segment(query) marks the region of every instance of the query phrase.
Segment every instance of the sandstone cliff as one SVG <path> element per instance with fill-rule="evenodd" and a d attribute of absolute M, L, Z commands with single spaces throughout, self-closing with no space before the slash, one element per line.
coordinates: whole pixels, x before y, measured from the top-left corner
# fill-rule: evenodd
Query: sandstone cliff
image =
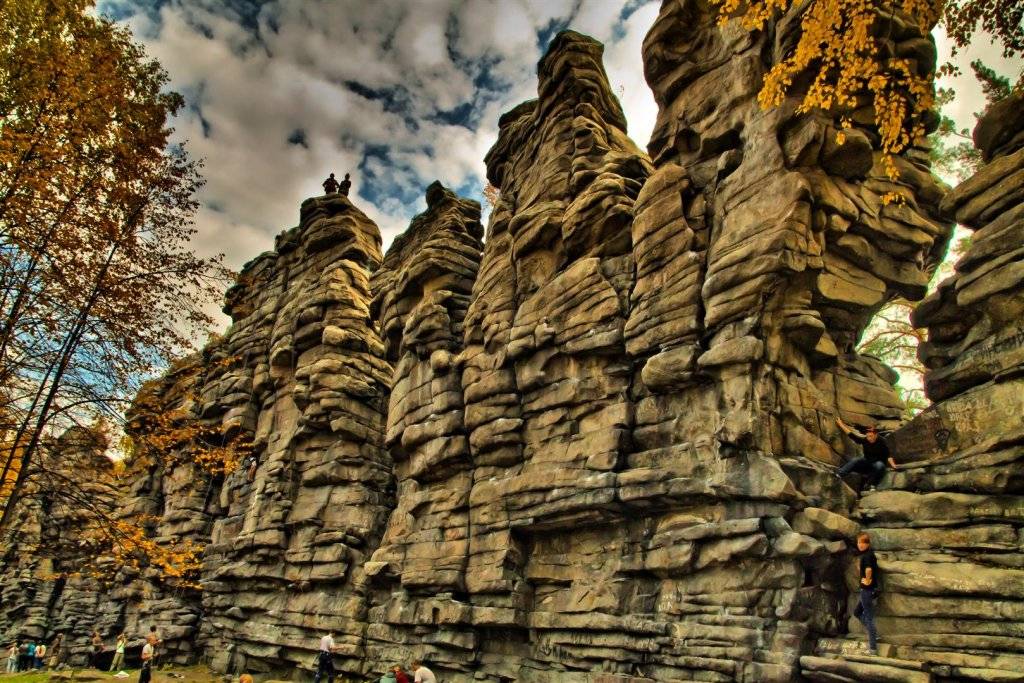
<path fill-rule="evenodd" d="M 484 236 L 479 205 L 434 183 L 426 192 L 427 207 L 381 258 L 377 227 L 345 197 L 329 195 L 304 202 L 299 226 L 279 235 L 275 249 L 249 264 L 226 300 L 233 327 L 193 362 L 199 374 L 167 377 L 154 391 L 228 434 L 251 434 L 260 460 L 253 483 L 241 471 L 214 480 L 185 465 L 158 470 L 132 482 L 130 505 L 156 506 L 158 535 L 208 540 L 200 594 L 164 594 L 151 578 L 121 575 L 119 589 L 96 599 L 106 630 L 153 621 L 172 631 L 169 649 L 181 661 L 204 655 L 217 670 L 289 673 L 310 665 L 321 632 L 334 631 L 342 671 L 363 676 L 420 655 L 446 680 L 606 680 L 602 677 L 701 681 L 930 680 L 932 676 L 1002 680 L 1021 663 L 1020 639 L 998 634 L 1018 627 L 1021 531 L 1015 464 L 1021 454 L 1020 407 L 1020 134 L 985 127 L 986 170 L 948 196 L 929 171 L 927 149 L 913 148 L 897 159 L 900 181 L 886 178 L 865 111 L 854 111 L 845 146 L 835 144 L 838 115 L 796 114 L 796 100 L 764 112 L 755 101 L 762 76 L 786 49 L 799 20 L 793 13 L 757 35 L 718 25 L 714 11 L 696 2 L 666 2 L 644 45 L 645 72 L 661 111 L 647 154 L 633 144 L 602 67 L 600 43 L 573 32 L 558 34 L 538 67 L 538 97 L 507 112 L 487 161 L 488 179 L 501 191 Z M 894 295 L 919 300 L 950 236 L 952 216 L 978 231 L 956 277 L 921 305 L 929 394 L 940 402 L 897 432 L 894 442 L 905 466 L 863 500 L 834 476 L 834 467 L 854 453 L 833 420 L 899 425 L 894 371 L 853 349 L 871 316 Z M 849 643 L 850 540 L 862 523 L 874 529 L 888 582 L 880 624 L 890 659 L 859 662 Z M 892 50 L 915 55 L 926 72 L 935 64 L 931 41 L 892 17 Z M 56 619 L 38 610 L 38 629 L 80 636 L 92 627 Z M 24 632 L 26 610 L 6 613 L 7 632 Z M 5 557 L 4 591 L 15 565 Z"/>

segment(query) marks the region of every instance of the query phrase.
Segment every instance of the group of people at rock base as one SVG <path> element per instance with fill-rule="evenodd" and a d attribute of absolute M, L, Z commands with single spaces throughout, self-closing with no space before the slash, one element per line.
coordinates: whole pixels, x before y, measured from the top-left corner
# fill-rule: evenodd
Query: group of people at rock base
<path fill-rule="evenodd" d="M 25 642 L 17 641 L 9 645 L 6 669 L 6 673 L 13 673 L 29 671 L 36 669 L 42 669 L 47 662 L 48 649 L 46 643 L 37 643 L 31 639 Z"/>
<path fill-rule="evenodd" d="M 55 668 L 60 664 L 63 651 L 63 634 L 58 634 L 49 648 L 45 643 L 37 643 L 31 640 L 23 642 L 19 641 L 13 643 L 9 646 L 6 668 L 6 673 L 14 673 L 46 668 Z M 155 626 L 151 626 L 141 653 L 142 669 L 140 676 L 141 683 L 148 683 L 151 677 L 152 667 L 157 661 L 157 649 L 162 642 Z M 108 671 L 113 672 L 119 671 L 124 665 L 125 651 L 128 644 L 128 636 L 122 632 L 116 639 L 114 654 Z M 101 658 L 106 649 L 103 638 L 98 631 L 94 631 L 91 638 L 90 665 L 94 668 L 99 668 Z"/>
<path fill-rule="evenodd" d="M 411 677 L 398 665 L 394 665 L 379 679 L 379 683 L 437 683 L 436 678 L 432 671 L 419 660 L 413 660 L 410 665 Z M 333 653 L 338 649 L 334 642 L 333 633 L 327 633 L 321 638 L 316 663 L 316 672 L 313 683 L 320 683 L 322 679 L 326 678 L 327 683 L 333 683 L 336 675 L 333 659 Z M 252 677 L 248 676 L 248 681 L 243 680 L 247 674 L 240 678 L 240 683 L 252 683 Z"/>
<path fill-rule="evenodd" d="M 139 680 L 143 683 L 148 683 L 152 674 L 152 668 L 157 662 L 158 648 L 163 642 L 155 626 L 151 626 L 145 638 L 141 653 L 141 659 L 142 663 Z M 129 639 L 126 633 L 122 632 L 117 636 L 114 648 L 114 653 L 108 671 L 117 672 L 123 668 L 125 660 L 125 651 L 128 646 Z M 92 636 L 92 643 L 91 662 L 92 668 L 101 669 L 101 657 L 106 650 L 106 646 L 100 633 L 97 629 Z"/>
<path fill-rule="evenodd" d="M 876 426 L 868 426 L 862 434 L 837 418 L 837 425 L 854 441 L 862 446 L 863 456 L 852 459 L 837 470 L 836 475 L 841 478 L 854 471 L 865 476 L 865 484 L 871 489 L 880 482 L 888 468 L 896 465 L 887 444 Z M 858 536 L 860 594 L 854 614 L 863 624 L 867 632 L 870 650 L 877 655 L 877 631 L 875 625 L 874 603 L 878 595 L 879 571 L 869 534 L 863 533 Z M 7 673 L 43 668 L 48 651 L 46 644 L 30 642 L 13 642 L 8 650 Z M 417 660 L 411 663 L 413 680 L 397 665 L 380 678 L 379 683 L 436 683 L 436 678 L 430 669 Z M 331 633 L 321 639 L 314 682 L 319 683 L 325 677 L 329 683 L 334 683 L 335 673 L 332 655 L 336 648 Z M 157 647 L 162 642 L 154 625 L 147 636 L 142 651 L 142 667 L 138 683 L 150 683 L 153 668 L 157 660 Z M 126 634 L 122 633 L 117 638 L 114 655 L 109 671 L 117 671 L 123 666 L 125 649 L 128 641 Z M 95 630 L 92 640 L 94 669 L 105 649 L 102 637 Z M 50 650 L 51 667 L 56 665 L 62 637 L 58 635 Z M 323 185 L 329 193 L 339 189 L 332 175 Z M 253 457 L 253 463 L 246 463 L 250 482 L 253 477 L 256 463 Z M 349 183 L 347 173 L 345 183 Z"/>

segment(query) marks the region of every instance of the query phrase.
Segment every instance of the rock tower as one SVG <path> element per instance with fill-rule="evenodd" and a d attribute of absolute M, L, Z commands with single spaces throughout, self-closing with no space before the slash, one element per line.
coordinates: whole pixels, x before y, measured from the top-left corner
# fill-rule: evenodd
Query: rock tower
<path fill-rule="evenodd" d="M 950 194 L 930 173 L 927 149 L 914 147 L 895 159 L 899 180 L 886 176 L 868 107 L 841 113 L 854 123 L 838 145 L 839 114 L 798 114 L 796 96 L 767 112 L 756 103 L 763 75 L 789 49 L 800 21 L 796 10 L 754 35 L 718 22 L 714 9 L 696 1 L 666 1 L 643 46 L 646 75 L 660 110 L 647 153 L 634 145 L 601 63 L 602 45 L 573 31 L 558 34 L 539 64 L 537 97 L 506 112 L 486 161 L 488 178 L 500 193 L 484 233 L 478 204 L 435 183 L 426 190 L 426 209 L 381 257 L 378 228 L 346 197 L 329 195 L 304 202 L 298 226 L 279 235 L 275 249 L 247 265 L 225 305 L 234 322 L 224 337 L 149 389 L 162 401 L 254 442 L 259 462 L 253 482 L 241 471 L 214 480 L 188 465 L 159 468 L 132 483 L 128 507 L 146 502 L 160 520 L 152 533 L 206 542 L 201 593 L 167 595 L 148 577 L 123 574 L 114 593 L 76 588 L 76 600 L 92 601 L 106 631 L 158 622 L 175 660 L 207 659 L 217 671 L 291 674 L 309 667 L 321 633 L 333 632 L 345 674 L 367 676 L 417 656 L 448 681 L 857 681 L 1004 680 L 1024 667 L 1022 535 L 1021 313 L 1021 197 L 1024 136 L 1013 106 L 978 125 L 986 169 Z M 835 477 L 835 467 L 854 453 L 834 421 L 899 427 L 902 409 L 891 368 L 854 350 L 870 318 L 894 296 L 920 300 L 949 240 L 953 219 L 977 231 L 956 275 L 922 303 L 915 320 L 929 329 L 927 389 L 936 404 L 896 432 L 893 441 L 903 467 L 862 499 Z M 863 526 L 873 532 L 887 581 L 879 621 L 887 656 L 865 659 L 851 641 L 852 539 Z M 6 601 L 24 572 L 14 545 L 0 560 L 6 632 L 64 632 L 78 639 L 92 627 L 61 619 L 55 609 L 70 595 L 41 594 L 32 610 Z M 935 66 L 932 40 L 893 15 L 886 50 L 913 57 L 924 74 Z M 36 510 L 23 523 L 56 523 Z"/>

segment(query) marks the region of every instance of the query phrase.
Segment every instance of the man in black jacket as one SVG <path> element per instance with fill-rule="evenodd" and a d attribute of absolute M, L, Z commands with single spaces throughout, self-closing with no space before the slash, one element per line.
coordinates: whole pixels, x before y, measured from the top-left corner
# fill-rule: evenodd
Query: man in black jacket
<path fill-rule="evenodd" d="M 863 451 L 863 457 L 854 458 L 838 469 L 836 475 L 841 478 L 853 471 L 857 472 L 866 476 L 866 483 L 869 488 L 877 485 L 883 477 L 888 467 L 896 468 L 896 464 L 885 441 L 879 434 L 877 426 L 872 425 L 866 429 L 865 433 L 860 433 L 837 417 L 836 421 L 839 427 L 856 443 L 861 444 Z"/>
<path fill-rule="evenodd" d="M 854 611 L 854 616 L 860 620 L 867 631 L 871 653 L 877 655 L 877 634 L 875 623 L 874 602 L 877 596 L 878 582 L 878 567 L 876 558 L 871 546 L 870 536 L 866 533 L 860 533 L 857 538 L 857 545 L 860 552 L 859 567 L 859 576 L 860 592 L 858 604 Z"/>

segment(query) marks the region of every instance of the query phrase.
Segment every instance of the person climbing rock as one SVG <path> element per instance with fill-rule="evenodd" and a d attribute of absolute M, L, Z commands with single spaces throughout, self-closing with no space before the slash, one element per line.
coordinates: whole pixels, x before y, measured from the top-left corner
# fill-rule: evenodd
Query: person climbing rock
<path fill-rule="evenodd" d="M 58 633 L 48 650 L 49 658 L 48 667 L 55 670 L 61 663 L 63 656 L 63 650 L 62 648 L 64 635 Z"/>
<path fill-rule="evenodd" d="M 325 194 L 337 193 L 339 189 L 339 183 L 335 178 L 335 174 L 332 172 L 326 180 L 322 184 Z"/>
<path fill-rule="evenodd" d="M 247 479 L 250 483 L 254 481 L 258 466 L 258 459 L 254 454 L 250 454 L 246 459 L 244 465 L 247 472 Z"/>
<path fill-rule="evenodd" d="M 872 654 L 878 655 L 877 638 L 877 632 L 875 624 L 875 610 L 874 603 L 878 595 L 879 577 L 879 572 L 876 558 L 871 546 L 870 536 L 866 533 L 860 533 L 857 538 L 857 546 L 860 553 L 859 564 L 859 572 L 860 594 L 858 604 L 854 611 L 854 616 L 860 620 L 867 631 L 869 642 L 869 648 Z"/>
<path fill-rule="evenodd" d="M 314 683 L 320 683 L 321 678 L 326 676 L 328 683 L 333 683 L 336 674 L 334 669 L 333 652 L 337 649 L 334 642 L 332 633 L 327 633 L 321 638 L 317 660 L 317 667 L 314 679 Z"/>
<path fill-rule="evenodd" d="M 880 482 L 888 467 L 896 468 L 896 462 L 892 457 L 888 445 L 880 435 L 876 425 L 868 426 L 863 434 L 848 425 L 841 419 L 837 417 L 836 422 L 842 431 L 848 435 L 851 440 L 862 446 L 863 456 L 852 459 L 838 469 L 835 475 L 841 478 L 854 471 L 864 475 L 867 488 L 872 488 Z"/>
<path fill-rule="evenodd" d="M 349 193 L 351 186 L 350 174 L 346 173 L 343 179 L 339 185 L 337 191 L 341 194 L 347 197 Z"/>

